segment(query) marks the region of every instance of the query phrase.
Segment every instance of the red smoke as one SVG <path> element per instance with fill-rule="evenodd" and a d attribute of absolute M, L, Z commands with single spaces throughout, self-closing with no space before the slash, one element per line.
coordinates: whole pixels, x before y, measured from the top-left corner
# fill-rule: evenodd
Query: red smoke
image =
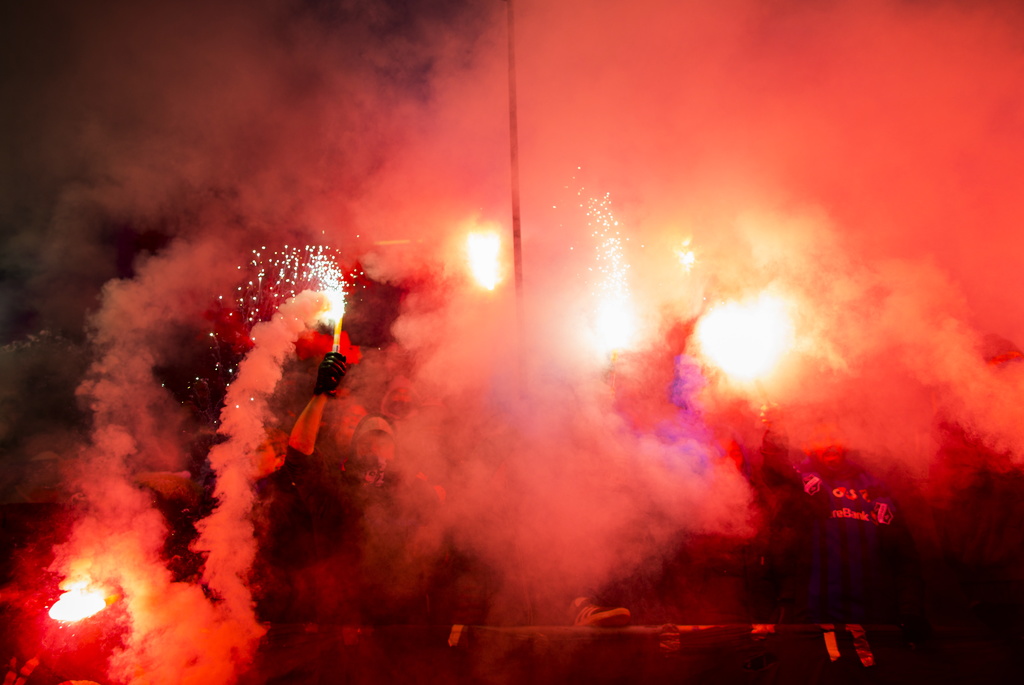
<path fill-rule="evenodd" d="M 921 481 L 931 472 L 943 421 L 958 423 L 1018 468 L 1024 456 L 1020 365 L 986 366 L 982 349 L 988 333 L 1024 343 L 1024 305 L 1018 293 L 1022 176 L 1021 11 L 1012 2 L 757 2 L 516 0 L 516 71 L 523 248 L 523 291 L 508 276 L 493 293 L 476 288 L 464 271 L 463 241 L 470 227 L 499 225 L 511 274 L 508 70 L 506 3 L 344 3 L 334 16 L 316 2 L 131 3 L 115 1 L 61 9 L 57 20 L 21 7 L 23 35 L 5 42 L 12 62 L 26 65 L 4 88 L 6 130 L 21 132 L 0 198 L 11 312 L 3 317 L 4 342 L 55 329 L 91 361 L 60 377 L 68 396 L 76 386 L 89 429 L 24 434 L 10 421 L 2 435 L 24 461 L 50 448 L 79 465 L 84 516 L 55 568 L 67 573 L 83 557 L 123 588 L 132 633 L 112 662 L 111 677 L 127 682 L 141 664 L 152 682 L 173 682 L 186 662 L 207 682 L 230 682 L 260 634 L 248 605 L 253 483 L 246 457 L 267 424 L 287 428 L 305 401 L 326 337 L 308 310 L 268 326 L 271 337 L 254 345 L 228 306 L 209 313 L 211 300 L 238 287 L 239 268 L 255 246 L 331 245 L 378 282 L 409 290 L 391 330 L 395 345 L 351 347 L 351 390 L 373 410 L 393 376 L 409 375 L 423 403 L 404 457 L 451 488 L 443 530 L 500 571 L 495 616 L 527 587 L 538 606 L 632 568 L 686 533 L 750 535 L 756 518 L 749 486 L 721 446 L 758 440 L 760 405 L 779 406 L 797 442 L 827 415 L 874 466 Z M 132 480 L 139 471 L 183 471 L 201 422 L 163 387 L 159 372 L 196 353 L 177 344 L 208 332 L 210 324 L 241 359 L 229 397 L 255 406 L 218 416 L 222 446 L 210 454 L 220 506 L 200 527 L 209 563 L 204 580 L 174 580 L 159 553 L 167 526 Z M 774 374 L 757 385 L 735 383 L 686 345 L 693 322 L 711 303 L 755 297 L 768 290 L 793 304 L 795 345 Z M 595 239 L 585 201 L 607 195 L 618 223 L 638 330 L 632 344 L 613 359 L 591 345 L 598 294 Z M 167 243 L 121 265 L 111 237 L 115 224 L 139 235 L 156 226 Z M 2 350 L 12 380 L 4 405 L 19 405 L 37 386 L 20 362 L 30 342 Z"/>

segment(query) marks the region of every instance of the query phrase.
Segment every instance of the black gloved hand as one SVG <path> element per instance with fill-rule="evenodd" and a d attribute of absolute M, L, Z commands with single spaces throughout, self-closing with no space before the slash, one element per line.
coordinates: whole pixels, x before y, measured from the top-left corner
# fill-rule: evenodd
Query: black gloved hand
<path fill-rule="evenodd" d="M 328 352 L 319 366 L 316 383 L 314 389 L 314 395 L 326 394 L 334 395 L 348 368 L 345 356 L 337 352 Z"/>

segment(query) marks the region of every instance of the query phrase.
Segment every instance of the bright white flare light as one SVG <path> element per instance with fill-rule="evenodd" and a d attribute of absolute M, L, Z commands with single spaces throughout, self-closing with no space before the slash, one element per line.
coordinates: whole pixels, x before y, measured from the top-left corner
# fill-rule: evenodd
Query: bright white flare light
<path fill-rule="evenodd" d="M 609 297 L 600 302 L 596 315 L 595 324 L 595 331 L 603 354 L 612 354 L 628 346 L 632 339 L 635 326 L 633 315 L 628 296 L 622 295 L 614 297 Z"/>
<path fill-rule="evenodd" d="M 485 233 L 470 233 L 467 240 L 467 248 L 470 270 L 478 284 L 488 290 L 494 290 L 500 279 L 500 251 L 501 243 L 499 235 L 493 232 Z"/>
<path fill-rule="evenodd" d="M 696 335 L 704 355 L 730 376 L 747 381 L 755 380 L 770 373 L 790 346 L 793 335 L 792 325 L 783 301 L 770 295 L 763 295 L 755 301 L 743 304 L 732 302 L 714 308 L 701 318 L 697 326 Z"/>
<path fill-rule="evenodd" d="M 342 319 L 345 312 L 346 303 L 345 292 L 339 288 L 337 289 L 328 290 L 323 293 L 328 301 L 328 308 L 323 312 L 322 319 L 332 322 L 336 322 Z"/>
<path fill-rule="evenodd" d="M 52 619 L 63 622 L 75 622 L 96 614 L 107 606 L 104 592 L 95 589 L 91 590 L 86 589 L 87 583 L 83 581 L 70 586 L 50 609 L 48 614 Z"/>

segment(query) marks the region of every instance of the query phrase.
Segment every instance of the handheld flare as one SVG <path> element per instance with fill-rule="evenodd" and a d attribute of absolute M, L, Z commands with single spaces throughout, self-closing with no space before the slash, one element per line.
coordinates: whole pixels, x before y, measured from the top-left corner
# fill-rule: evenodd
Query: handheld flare
<path fill-rule="evenodd" d="M 470 270 L 474 278 L 479 285 L 487 290 L 493 291 L 500 280 L 500 263 L 501 243 L 499 235 L 495 232 L 475 232 L 468 235 L 467 242 L 467 251 Z"/>
<path fill-rule="evenodd" d="M 329 303 L 327 311 L 325 313 L 325 318 L 329 320 L 334 320 L 334 330 L 332 352 L 340 352 L 341 335 L 345 310 L 345 294 L 343 290 L 337 289 L 325 293 Z"/>

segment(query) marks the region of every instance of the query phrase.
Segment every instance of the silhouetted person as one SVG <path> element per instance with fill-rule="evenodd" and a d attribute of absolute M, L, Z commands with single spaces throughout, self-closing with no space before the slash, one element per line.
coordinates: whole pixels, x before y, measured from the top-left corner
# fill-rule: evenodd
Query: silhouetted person
<path fill-rule="evenodd" d="M 766 432 L 762 446 L 765 487 L 770 488 L 769 563 L 777 584 L 778 613 L 777 622 L 823 624 L 898 624 L 904 627 L 909 641 L 923 640 L 928 630 L 923 611 L 923 587 L 914 542 L 899 510 L 883 483 L 855 463 L 831 427 L 823 425 L 802 454 L 793 459 L 785 442 L 771 428 Z"/>
<path fill-rule="evenodd" d="M 974 616 L 999 636 L 1018 641 L 1024 636 L 1024 527 L 1020 524 L 1024 511 L 1024 472 L 1012 460 L 1010 455 L 987 446 L 980 436 L 951 420 L 940 424 L 940 448 L 933 468 L 929 498 L 936 525 L 939 545 L 945 560 L 952 568 Z M 1022 369 L 1024 355 L 1011 341 L 990 335 L 984 341 L 983 356 L 991 372 L 998 374 Z"/>
<path fill-rule="evenodd" d="M 335 395 L 347 368 L 344 357 L 329 352 L 319 367 L 313 396 L 291 430 L 285 464 L 268 478 L 265 495 L 266 527 L 261 544 L 262 577 L 257 595 L 262 618 L 275 622 L 388 623 L 420 622 L 426 619 L 429 603 L 423 593 L 428 584 L 436 543 L 431 525 L 440 502 L 435 490 L 423 479 L 406 472 L 398 458 L 392 425 L 381 415 L 366 415 L 355 429 L 350 450 L 342 455 L 322 455 L 315 449 L 325 406 Z"/>

